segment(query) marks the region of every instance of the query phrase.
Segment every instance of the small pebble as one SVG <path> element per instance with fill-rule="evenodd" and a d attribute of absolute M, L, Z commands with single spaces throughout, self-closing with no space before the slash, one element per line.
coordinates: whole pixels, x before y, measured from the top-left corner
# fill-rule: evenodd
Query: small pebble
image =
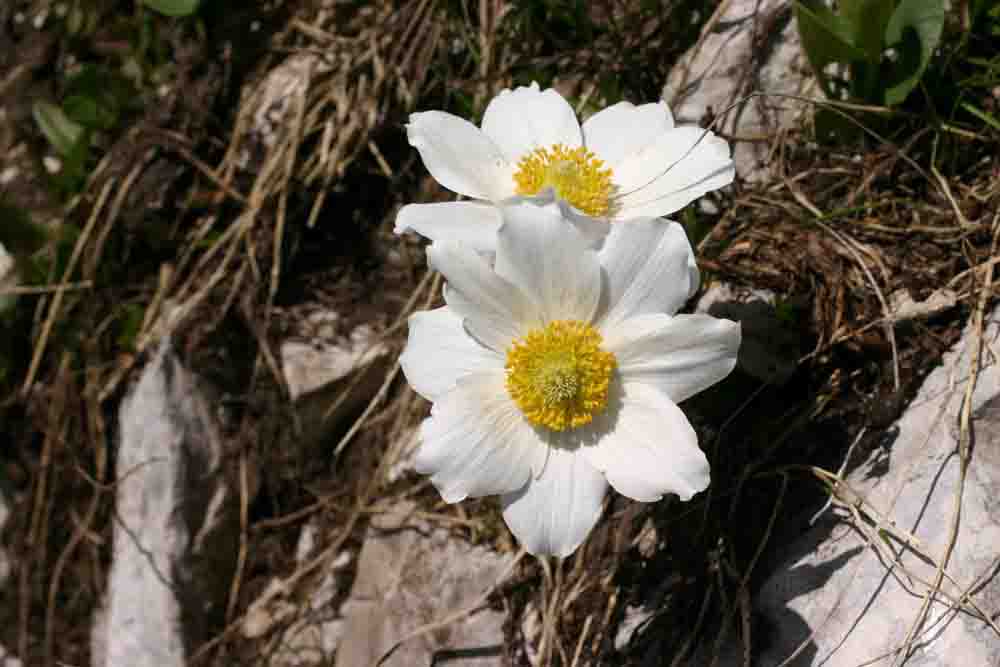
<path fill-rule="evenodd" d="M 51 174 L 55 174 L 61 170 L 62 166 L 61 159 L 50 155 L 43 158 L 43 164 L 47 172 Z"/>

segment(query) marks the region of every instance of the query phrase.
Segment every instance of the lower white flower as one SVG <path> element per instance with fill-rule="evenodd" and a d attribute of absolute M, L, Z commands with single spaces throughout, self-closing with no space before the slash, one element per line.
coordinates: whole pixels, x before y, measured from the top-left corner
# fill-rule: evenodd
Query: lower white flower
<path fill-rule="evenodd" d="M 445 307 L 411 316 L 409 339 L 400 361 L 410 385 L 433 404 L 431 415 L 421 426 L 421 444 L 414 459 L 417 471 L 429 475 L 446 502 L 500 493 L 504 517 L 515 536 L 534 554 L 569 555 L 580 545 L 598 520 L 608 484 L 624 495 L 640 501 L 654 501 L 671 492 L 686 501 L 709 485 L 709 466 L 691 426 L 677 404 L 724 378 L 734 367 L 740 340 L 739 324 L 705 315 L 674 315 L 694 290 L 693 252 L 680 225 L 650 218 L 612 227 L 600 250 L 593 250 L 556 208 L 523 203 L 504 208 L 493 266 L 466 244 L 442 240 L 428 247 L 429 263 L 446 277 Z"/>

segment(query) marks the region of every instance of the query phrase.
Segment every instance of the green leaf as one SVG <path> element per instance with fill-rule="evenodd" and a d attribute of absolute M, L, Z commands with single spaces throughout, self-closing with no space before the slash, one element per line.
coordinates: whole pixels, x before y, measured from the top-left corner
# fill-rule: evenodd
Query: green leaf
<path fill-rule="evenodd" d="M 885 32 L 885 45 L 896 49 L 899 58 L 888 67 L 887 86 L 885 92 L 885 103 L 890 106 L 902 103 L 911 91 L 915 88 L 928 64 L 940 39 L 944 24 L 944 7 L 943 0 L 902 0 L 891 17 Z"/>
<path fill-rule="evenodd" d="M 0 291 L 6 284 L 17 283 L 18 268 L 23 264 L 22 259 L 42 246 L 47 239 L 45 230 L 32 222 L 30 216 L 21 208 L 0 199 Z M 15 304 L 17 300 L 16 295 L 0 295 L 0 317 L 8 312 Z M 4 359 L 0 358 L 0 371 L 3 370 Z"/>
<path fill-rule="evenodd" d="M 83 126 L 69 118 L 61 108 L 44 101 L 36 101 L 33 106 L 33 116 L 39 128 L 56 151 L 61 155 L 65 156 L 71 153 L 83 135 Z"/>
<path fill-rule="evenodd" d="M 847 63 L 866 59 L 865 52 L 857 47 L 853 41 L 851 26 L 846 19 L 835 14 L 818 0 L 800 0 L 795 2 L 795 13 L 802 44 L 808 58 L 821 85 L 828 96 L 833 97 L 833 91 L 824 69 L 829 63 Z"/>
<path fill-rule="evenodd" d="M 107 130 L 116 124 L 122 111 L 138 98 L 136 91 L 125 78 L 114 70 L 104 66 L 88 64 L 82 67 L 79 72 L 67 79 L 66 94 L 62 107 L 71 118 L 92 129 Z"/>
<path fill-rule="evenodd" d="M 964 109 L 989 125 L 995 130 L 1000 131 L 1000 120 L 987 112 L 980 109 L 969 103 L 963 102 L 961 105 Z"/>
<path fill-rule="evenodd" d="M 34 223 L 27 212 L 19 207 L 4 201 L 0 200 L 0 242 L 11 255 L 28 255 L 33 253 L 45 244 L 48 239 L 48 235 L 44 228 Z"/>
<path fill-rule="evenodd" d="M 91 131 L 85 128 L 78 141 L 72 148 L 69 153 L 64 156 L 61 169 L 57 173 L 52 175 L 51 179 L 63 194 L 70 196 L 79 192 L 87 180 L 88 172 L 88 160 L 90 156 Z"/>
<path fill-rule="evenodd" d="M 141 305 L 133 304 L 126 304 L 123 308 L 119 324 L 119 332 L 116 341 L 120 347 L 130 350 L 134 350 L 134 345 L 145 317 L 145 310 Z"/>
<path fill-rule="evenodd" d="M 853 43 L 864 52 L 867 60 L 876 65 L 880 60 L 884 49 L 883 38 L 886 28 L 891 17 L 895 6 L 894 0 L 841 0 L 839 4 L 841 14 L 849 25 Z"/>
<path fill-rule="evenodd" d="M 189 16 L 197 11 L 201 0 L 143 0 L 143 4 L 163 15 L 174 17 L 182 17 Z"/>
<path fill-rule="evenodd" d="M 114 126 L 117 120 L 117 114 L 115 110 L 103 106 L 93 97 L 82 95 L 74 95 L 66 98 L 63 103 L 63 107 L 67 116 L 74 121 L 84 126 L 96 129 L 108 129 Z"/>
<path fill-rule="evenodd" d="M 797 0 L 795 4 L 796 16 L 807 54 L 812 62 L 821 64 L 823 66 L 832 62 L 841 62 L 845 63 L 855 60 L 864 59 L 864 53 L 854 43 L 851 26 L 845 18 L 833 13 L 830 9 L 816 0 Z"/>

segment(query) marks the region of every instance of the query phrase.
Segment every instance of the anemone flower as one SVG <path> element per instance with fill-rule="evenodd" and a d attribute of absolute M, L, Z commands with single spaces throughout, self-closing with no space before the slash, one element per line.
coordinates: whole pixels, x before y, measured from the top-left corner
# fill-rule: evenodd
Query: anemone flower
<path fill-rule="evenodd" d="M 739 324 L 705 315 L 677 315 L 698 281 L 690 245 L 680 225 L 651 217 L 612 226 L 600 249 L 596 251 L 555 206 L 542 207 L 524 202 L 501 208 L 504 221 L 498 232 L 494 264 L 465 243 L 439 240 L 428 247 L 429 263 L 446 278 L 445 306 L 410 316 L 408 342 L 399 362 L 412 388 L 433 403 L 431 414 L 422 424 L 414 468 L 429 477 L 447 503 L 499 493 L 507 526 L 531 553 L 567 556 L 579 546 L 598 520 L 608 485 L 630 498 L 649 502 L 673 492 L 686 501 L 709 485 L 709 467 L 694 430 L 677 404 L 724 378 L 734 367 L 740 340 Z"/>
<path fill-rule="evenodd" d="M 440 111 L 413 113 L 407 126 L 408 142 L 418 150 L 427 169 L 442 186 L 475 201 L 405 205 L 396 219 L 396 233 L 412 230 L 432 240 L 459 240 L 485 251 L 492 251 L 502 218 L 495 205 L 515 197 L 533 197 L 549 193 L 571 206 L 575 214 L 568 217 L 579 226 L 588 218 L 600 220 L 605 234 L 608 222 L 668 215 L 702 195 L 732 182 L 735 172 L 727 142 L 698 126 L 676 126 L 664 101 L 636 106 L 624 101 L 605 108 L 581 124 L 567 101 L 555 89 L 540 90 L 537 84 L 503 91 L 487 105 L 480 128 L 460 117 Z"/>

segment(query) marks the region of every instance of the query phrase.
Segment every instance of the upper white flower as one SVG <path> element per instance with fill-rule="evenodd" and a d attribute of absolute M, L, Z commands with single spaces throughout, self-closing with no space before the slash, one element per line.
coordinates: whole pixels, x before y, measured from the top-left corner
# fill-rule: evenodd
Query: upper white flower
<path fill-rule="evenodd" d="M 565 556 L 578 548 L 598 519 L 608 484 L 632 499 L 651 502 L 670 492 L 686 500 L 707 487 L 710 468 L 694 431 L 677 404 L 727 376 L 734 367 L 740 340 L 739 324 L 705 315 L 674 315 L 690 296 L 698 279 L 690 246 L 680 225 L 651 217 L 613 226 L 600 249 L 595 251 L 555 207 L 521 203 L 503 207 L 494 266 L 465 243 L 439 240 L 428 247 L 429 263 L 446 277 L 445 307 L 411 315 L 407 345 L 399 363 L 413 388 L 433 403 L 431 416 L 423 422 L 414 467 L 429 476 L 447 502 L 502 493 L 503 516 L 514 534 L 531 553 Z"/>
<path fill-rule="evenodd" d="M 494 205 L 515 196 L 535 196 L 550 190 L 584 217 L 595 218 L 609 223 L 641 216 L 663 216 L 676 211 L 703 194 L 731 183 L 735 173 L 728 143 L 698 126 L 676 126 L 664 101 L 636 106 L 624 101 L 603 109 L 581 124 L 569 103 L 553 89 L 540 90 L 537 84 L 503 91 L 487 105 L 480 128 L 458 116 L 438 111 L 413 113 L 407 126 L 408 140 L 419 152 L 428 171 L 444 187 L 477 201 L 404 206 L 396 220 L 396 233 L 410 229 L 430 239 L 461 240 L 481 250 L 492 251 L 501 219 Z"/>

